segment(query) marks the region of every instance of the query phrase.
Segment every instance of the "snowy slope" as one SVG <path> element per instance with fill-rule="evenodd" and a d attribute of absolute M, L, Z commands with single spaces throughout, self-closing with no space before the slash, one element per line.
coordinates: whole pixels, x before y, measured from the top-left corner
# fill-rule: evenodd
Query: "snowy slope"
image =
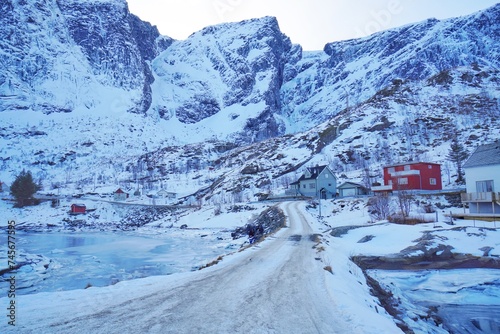
<path fill-rule="evenodd" d="M 500 91 L 497 83 L 498 71 L 487 67 L 473 66 L 447 71 L 420 83 L 409 81 L 395 81 L 387 88 L 378 92 L 369 100 L 362 104 L 345 110 L 331 119 L 305 132 L 278 137 L 241 147 L 212 141 L 191 145 L 166 148 L 149 152 L 137 160 L 145 166 L 138 176 L 144 180 L 155 180 L 176 189 L 176 175 L 184 173 L 191 180 L 190 185 L 198 184 L 196 196 L 211 202 L 237 198 L 253 201 L 257 193 L 280 194 L 303 173 L 305 168 L 319 164 L 329 165 L 338 177 L 338 184 L 348 180 L 364 184 L 369 187 L 375 181 L 382 182 L 382 165 L 411 161 L 428 161 L 442 164 L 443 186 L 447 188 L 455 188 L 455 167 L 447 158 L 451 137 L 455 132 L 469 153 L 482 143 L 500 139 L 500 126 L 498 114 Z M 129 169 L 137 168 L 140 164 L 131 160 Z"/>
<path fill-rule="evenodd" d="M 49 193 L 56 184 L 84 192 L 96 187 L 124 184 L 131 186 L 139 179 L 153 189 L 164 186 L 183 195 L 196 194 L 202 197 L 214 193 L 224 197 L 224 191 L 251 199 L 258 192 L 279 192 L 298 176 L 306 164 L 329 164 L 341 179 L 349 178 L 368 183 L 379 177 L 380 164 L 423 159 L 445 164 L 449 180 L 454 175 L 453 167 L 446 160 L 450 131 L 456 130 L 469 151 L 482 142 L 498 139 L 499 86 L 498 81 L 498 5 L 473 15 L 444 21 L 431 20 L 383 32 L 361 39 L 328 44 L 323 51 L 304 52 L 280 32 L 277 20 L 269 17 L 208 27 L 179 42 L 158 35 L 157 30 L 129 13 L 124 1 L 59 2 L 52 0 L 26 3 L 9 1 L 2 7 L 0 57 L 7 70 L 0 73 L 0 179 L 9 184 L 21 168 L 31 169 Z"/>
<path fill-rule="evenodd" d="M 296 74 L 286 80 L 281 90 L 284 115 L 296 121 L 302 119 L 302 130 L 306 129 L 311 122 L 323 121 L 335 115 L 347 106 L 355 106 L 369 99 L 377 92 L 391 85 L 394 80 L 412 81 L 416 82 L 425 80 L 442 72 L 463 66 L 467 67 L 476 64 L 494 69 L 499 69 L 498 56 L 500 52 L 498 47 L 500 4 L 489 9 L 470 16 L 441 21 L 433 19 L 374 34 L 364 38 L 326 44 L 323 54 L 313 54 L 308 58 L 301 59 L 295 67 Z"/>
<path fill-rule="evenodd" d="M 232 24 L 225 24 L 206 28 L 190 36 L 187 40 L 176 42 L 153 61 L 155 80 L 153 87 L 154 102 L 151 108 L 164 119 L 175 118 L 186 124 L 197 123 L 214 115 L 213 127 L 231 120 L 237 120 L 236 125 L 232 127 L 232 131 L 251 131 L 257 138 L 246 138 L 246 142 L 274 136 L 281 133 L 273 117 L 280 109 L 278 94 L 282 79 L 281 72 L 291 46 L 289 39 L 280 32 L 276 18 L 266 17 Z M 252 124 L 251 120 L 258 120 L 258 124 Z"/>

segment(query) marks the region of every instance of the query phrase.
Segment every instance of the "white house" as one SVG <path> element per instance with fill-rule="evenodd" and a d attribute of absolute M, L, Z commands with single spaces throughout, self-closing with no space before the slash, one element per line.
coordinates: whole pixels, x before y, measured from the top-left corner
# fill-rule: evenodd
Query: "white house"
<path fill-rule="evenodd" d="M 466 193 L 462 195 L 462 202 L 469 204 L 469 213 L 476 214 L 500 215 L 500 140 L 493 143 L 479 146 L 472 154 L 463 166 L 465 172 L 466 184 Z"/>
<path fill-rule="evenodd" d="M 165 204 L 167 204 L 169 203 L 177 198 L 177 193 L 173 192 L 166 191 L 165 189 L 160 189 L 156 194 L 157 197 L 164 200 Z"/>

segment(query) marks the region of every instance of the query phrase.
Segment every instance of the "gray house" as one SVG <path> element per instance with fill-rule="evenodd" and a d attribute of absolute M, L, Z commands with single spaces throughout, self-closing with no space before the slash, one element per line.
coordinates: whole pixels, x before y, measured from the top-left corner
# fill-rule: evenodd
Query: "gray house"
<path fill-rule="evenodd" d="M 297 195 L 326 199 L 332 198 L 336 197 L 337 191 L 337 185 L 336 187 L 337 180 L 333 172 L 326 166 L 308 167 L 304 174 L 295 182 L 291 184 L 292 189 L 294 189 Z"/>
<path fill-rule="evenodd" d="M 337 188 L 339 192 L 340 197 L 358 196 L 367 195 L 369 192 L 367 188 L 360 184 L 348 181 L 344 183 Z"/>

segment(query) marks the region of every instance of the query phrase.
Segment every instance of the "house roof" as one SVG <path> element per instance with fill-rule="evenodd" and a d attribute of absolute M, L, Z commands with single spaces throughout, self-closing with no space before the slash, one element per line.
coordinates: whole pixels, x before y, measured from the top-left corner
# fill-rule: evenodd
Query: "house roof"
<path fill-rule="evenodd" d="M 303 174 L 298 180 L 298 181 L 307 180 L 313 180 L 318 178 L 318 177 L 323 171 L 323 170 L 328 167 L 325 164 L 324 166 L 308 167 L 307 170 L 310 174 L 311 175 L 310 177 L 306 177 L 306 173 Z"/>
<path fill-rule="evenodd" d="M 120 194 L 121 193 L 125 193 L 120 187 L 119 189 L 115 191 L 115 193 Z"/>
<path fill-rule="evenodd" d="M 475 150 L 462 167 L 467 168 L 483 166 L 500 164 L 500 140 L 489 144 L 481 145 Z"/>
<path fill-rule="evenodd" d="M 168 191 L 164 189 L 162 189 L 158 191 L 157 194 L 177 194 L 174 192 Z"/>
<path fill-rule="evenodd" d="M 389 165 L 385 165 L 384 168 L 400 166 L 409 165 L 420 164 L 435 165 L 439 165 L 441 164 L 430 162 L 418 161 L 415 161 L 411 162 L 407 162 L 397 163 Z"/>
<path fill-rule="evenodd" d="M 86 205 L 84 204 L 77 204 L 75 203 L 70 206 L 81 207 L 86 207 Z"/>

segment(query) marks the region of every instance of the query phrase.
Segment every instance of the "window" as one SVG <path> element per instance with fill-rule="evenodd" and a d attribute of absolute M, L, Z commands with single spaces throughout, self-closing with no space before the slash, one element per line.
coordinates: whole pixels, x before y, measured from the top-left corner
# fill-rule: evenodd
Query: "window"
<path fill-rule="evenodd" d="M 328 178 L 329 176 L 329 174 L 327 173 L 325 173 L 325 178 Z"/>
<path fill-rule="evenodd" d="M 398 180 L 398 184 L 401 185 L 407 185 L 408 183 L 408 178 L 399 178 Z"/>
<path fill-rule="evenodd" d="M 310 189 L 315 189 L 316 187 L 317 186 L 313 183 L 310 183 L 309 186 Z"/>
<path fill-rule="evenodd" d="M 395 173 L 395 168 L 394 167 L 390 167 L 389 169 L 388 167 L 388 173 L 391 174 Z"/>
<path fill-rule="evenodd" d="M 428 165 L 428 169 L 432 169 L 432 165 Z"/>
<path fill-rule="evenodd" d="M 306 185 L 304 183 L 303 186 L 304 190 L 306 187 Z"/>
<path fill-rule="evenodd" d="M 404 167 L 404 171 L 409 171 L 410 169 L 410 165 L 405 165 Z"/>
<path fill-rule="evenodd" d="M 430 178 L 429 181 L 430 185 L 436 185 L 437 183 L 436 178 Z"/>
<path fill-rule="evenodd" d="M 493 184 L 493 180 L 486 180 L 484 181 L 477 181 L 476 184 L 476 191 L 479 192 L 493 192 L 494 190 Z"/>

